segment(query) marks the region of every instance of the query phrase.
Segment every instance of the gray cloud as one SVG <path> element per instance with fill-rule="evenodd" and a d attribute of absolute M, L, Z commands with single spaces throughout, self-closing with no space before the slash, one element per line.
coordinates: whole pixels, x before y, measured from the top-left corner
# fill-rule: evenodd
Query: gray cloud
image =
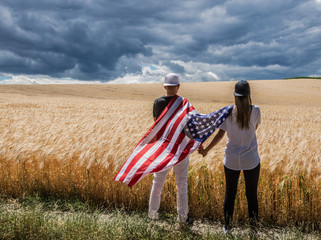
<path fill-rule="evenodd" d="M 2 0 L 0 4 L 0 70 L 1 74 L 45 75 L 56 78 L 72 78 L 82 80 L 100 80 L 107 81 L 135 74 L 144 76 L 143 66 L 152 65 L 163 67 L 164 71 L 155 71 L 155 74 L 162 74 L 168 71 L 177 72 L 190 81 L 203 81 L 214 80 L 208 72 L 214 73 L 219 80 L 240 79 L 267 79 L 309 75 L 320 75 L 321 47 L 321 18 L 321 0 L 299 1 L 286 0 L 282 1 L 242 0 L 214 1 L 205 0 L 195 1 L 144 1 L 140 0 L 134 1 L 125 0 L 115 1 L 91 0 L 93 1 L 61 0 L 44 1 L 36 0 Z M 199 69 L 188 66 L 199 62 Z M 153 75 L 153 69 L 147 75 Z M 198 71 L 205 71 L 201 75 Z"/>

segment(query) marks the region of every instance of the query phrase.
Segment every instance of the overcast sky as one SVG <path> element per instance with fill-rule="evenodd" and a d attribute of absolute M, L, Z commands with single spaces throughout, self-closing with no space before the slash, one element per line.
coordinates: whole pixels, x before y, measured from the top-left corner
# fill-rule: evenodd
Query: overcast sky
<path fill-rule="evenodd" d="M 70 81 L 74 80 L 124 82 L 154 82 L 161 81 L 164 75 L 170 72 L 177 72 L 183 81 L 199 81 L 271 79 L 299 76 L 321 76 L 321 0 L 229 0 L 225 1 L 217 0 L 165 0 L 159 1 L 123 0 L 0 0 L 0 82 L 39 81 L 45 82 Z"/>

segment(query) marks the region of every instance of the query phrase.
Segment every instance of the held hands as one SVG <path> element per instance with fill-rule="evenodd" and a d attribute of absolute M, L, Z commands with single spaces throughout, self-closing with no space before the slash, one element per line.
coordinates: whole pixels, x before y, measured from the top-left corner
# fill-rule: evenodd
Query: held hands
<path fill-rule="evenodd" d="M 205 149 L 204 148 L 202 144 L 198 149 L 198 153 L 202 155 L 204 158 L 207 154 L 209 152 Z"/>
<path fill-rule="evenodd" d="M 211 149 L 215 146 L 216 146 L 219 141 L 224 137 L 225 131 L 220 129 L 218 133 L 215 136 L 209 145 L 204 149 L 204 148 L 201 144 L 198 150 L 199 153 L 204 157 L 206 156 L 210 149 Z"/>

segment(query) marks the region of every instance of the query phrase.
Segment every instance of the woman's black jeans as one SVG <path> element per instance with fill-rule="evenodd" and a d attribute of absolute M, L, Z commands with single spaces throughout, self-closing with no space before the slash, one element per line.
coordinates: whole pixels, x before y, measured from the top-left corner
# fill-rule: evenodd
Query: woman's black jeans
<path fill-rule="evenodd" d="M 248 210 L 250 222 L 251 225 L 255 225 L 256 221 L 258 218 L 258 207 L 257 190 L 260 171 L 260 163 L 258 166 L 253 169 L 249 170 L 243 170 L 245 181 L 246 191 L 246 195 L 248 203 Z M 224 209 L 225 225 L 228 229 L 233 218 L 234 204 L 235 200 L 237 191 L 238 179 L 239 179 L 240 171 L 232 170 L 224 166 L 226 186 L 225 198 L 224 203 Z"/>

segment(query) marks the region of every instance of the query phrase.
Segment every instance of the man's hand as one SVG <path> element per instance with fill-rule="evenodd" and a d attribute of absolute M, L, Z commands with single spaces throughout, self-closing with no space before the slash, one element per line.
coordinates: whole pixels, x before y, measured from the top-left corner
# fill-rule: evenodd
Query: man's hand
<path fill-rule="evenodd" d="M 198 153 L 202 155 L 204 158 L 206 156 L 208 152 L 206 152 L 208 151 L 204 149 L 203 145 L 201 145 L 198 149 Z"/>

